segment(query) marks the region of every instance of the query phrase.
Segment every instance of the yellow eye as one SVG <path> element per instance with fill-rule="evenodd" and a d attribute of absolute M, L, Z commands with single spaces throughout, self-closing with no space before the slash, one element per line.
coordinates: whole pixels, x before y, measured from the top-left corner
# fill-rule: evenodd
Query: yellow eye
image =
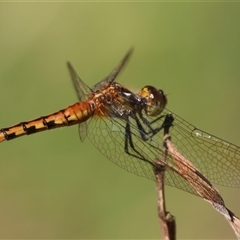
<path fill-rule="evenodd" d="M 160 114 L 163 110 L 165 107 L 167 103 L 167 99 L 162 90 L 157 90 L 155 87 L 151 86 L 146 86 L 142 88 L 139 94 L 141 97 L 146 98 L 147 102 L 147 104 L 145 108 L 144 107 L 145 113 L 149 116 L 156 116 Z"/>

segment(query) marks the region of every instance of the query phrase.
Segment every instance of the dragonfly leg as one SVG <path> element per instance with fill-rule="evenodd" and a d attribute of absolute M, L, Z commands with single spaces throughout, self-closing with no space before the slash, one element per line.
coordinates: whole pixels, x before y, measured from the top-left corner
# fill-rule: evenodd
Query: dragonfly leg
<path fill-rule="evenodd" d="M 133 142 L 132 138 L 132 134 L 129 121 L 128 119 L 126 124 L 125 131 L 125 144 L 124 149 L 127 154 L 134 157 L 149 163 L 149 164 L 153 165 L 153 163 L 147 159 L 137 150 L 136 149 Z M 134 153 L 131 153 L 129 150 L 129 145 L 130 147 Z"/>
<path fill-rule="evenodd" d="M 134 115 L 134 118 L 136 122 L 138 130 L 143 141 L 147 141 L 149 138 L 149 134 L 151 133 L 150 131 L 148 132 L 145 130 L 141 123 L 136 115 Z"/>
<path fill-rule="evenodd" d="M 149 140 L 150 139 L 160 131 L 163 129 L 164 129 L 164 136 L 169 130 L 169 129 L 173 124 L 174 119 L 172 115 L 173 114 L 162 115 L 159 117 L 150 122 L 140 114 L 140 117 L 142 121 L 150 130 L 148 133 L 143 127 L 139 120 L 136 116 L 134 118 L 136 122 L 138 129 L 142 139 L 145 141 Z M 163 122 L 160 127 L 154 128 L 152 128 L 152 124 L 162 119 L 164 116 L 165 118 Z"/>
<path fill-rule="evenodd" d="M 173 124 L 174 119 L 172 115 L 173 114 L 169 114 L 165 115 L 165 118 L 161 126 L 157 128 L 153 129 L 152 134 L 152 136 L 156 135 L 157 133 L 163 129 L 164 129 L 164 135 L 165 135 L 169 133 L 169 128 L 174 125 Z M 151 125 L 162 118 L 163 117 L 164 117 L 163 115 L 153 121 L 148 124 Z"/>
<path fill-rule="evenodd" d="M 138 130 L 143 141 L 147 141 L 148 140 L 156 134 L 163 129 L 164 129 L 164 135 L 168 133 L 169 132 L 169 128 L 171 127 L 174 120 L 173 116 L 171 114 L 167 114 L 161 126 L 152 130 L 152 132 L 147 132 L 143 127 L 141 123 L 137 117 L 135 115 L 134 118 L 135 119 L 138 129 Z M 132 133 L 130 124 L 129 119 L 126 119 L 125 134 L 125 140 L 124 151 L 129 155 L 149 163 L 154 166 L 154 164 L 142 155 L 135 147 L 134 143 L 132 139 Z M 162 116 L 158 118 L 158 120 L 162 118 L 163 116 Z M 153 122 L 150 122 L 149 125 L 150 126 Z M 130 152 L 130 148 L 133 152 L 133 153 Z M 148 135 L 152 134 L 151 135 L 151 136 Z M 156 121 L 155 119 L 154 122 Z"/>

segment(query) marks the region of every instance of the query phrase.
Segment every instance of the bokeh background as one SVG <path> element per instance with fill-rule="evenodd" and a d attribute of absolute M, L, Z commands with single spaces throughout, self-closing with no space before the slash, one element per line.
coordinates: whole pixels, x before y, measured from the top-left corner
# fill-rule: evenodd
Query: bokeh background
<path fill-rule="evenodd" d="M 240 146 L 240 66 L 240 13 L 240 3 L 169 3 L 143 3 L 118 3 L 114 2 L 94 3 L 16 3 L 0 3 L 0 126 L 5 127 L 51 113 L 74 103 L 77 99 L 71 84 L 66 65 L 67 60 L 71 61 L 78 73 L 87 84 L 91 86 L 109 73 L 131 46 L 136 47 L 133 56 L 127 67 L 117 80 L 123 84 L 136 90 L 147 84 L 151 84 L 163 89 L 168 96 L 169 102 L 168 106 L 171 110 L 202 129 L 236 144 Z M 155 183 L 126 172 L 110 162 L 88 141 L 80 143 L 77 127 L 73 126 L 17 139 L 10 142 L 1 143 L 0 158 L 0 238 L 61 238 L 94 239 L 161 239 L 156 209 Z M 179 239 L 235 239 L 234 234 L 223 217 L 212 209 L 210 205 L 201 199 L 179 190 L 167 186 L 167 209 L 177 217 L 177 230 Z M 240 190 L 219 187 L 227 205 L 236 215 L 240 216 Z"/>

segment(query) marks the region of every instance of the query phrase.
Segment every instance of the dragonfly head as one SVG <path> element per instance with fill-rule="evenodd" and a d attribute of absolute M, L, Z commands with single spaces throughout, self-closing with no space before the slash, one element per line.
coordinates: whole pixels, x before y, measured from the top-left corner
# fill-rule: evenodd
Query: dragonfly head
<path fill-rule="evenodd" d="M 143 87 L 140 91 L 139 95 L 144 98 L 145 98 L 147 103 L 145 109 L 144 107 L 145 113 L 149 116 L 156 116 L 160 114 L 164 109 L 167 103 L 167 99 L 163 91 L 161 90 L 157 90 L 155 87 L 151 86 L 148 85 L 148 86 Z"/>

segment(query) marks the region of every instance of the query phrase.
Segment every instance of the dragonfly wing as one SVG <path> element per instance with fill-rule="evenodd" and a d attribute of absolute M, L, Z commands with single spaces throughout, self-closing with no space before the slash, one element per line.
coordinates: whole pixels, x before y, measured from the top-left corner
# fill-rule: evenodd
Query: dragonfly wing
<path fill-rule="evenodd" d="M 99 151 L 115 164 L 128 171 L 136 174 L 140 176 L 145 177 L 152 179 L 154 178 L 152 165 L 133 157 L 129 155 L 125 152 L 125 127 L 126 123 L 120 119 L 114 118 L 109 118 L 105 117 L 100 119 L 98 116 L 94 116 L 88 123 L 88 137 L 93 144 L 97 147 Z M 141 152 L 146 159 L 149 153 L 148 146 L 142 141 L 136 142 L 137 138 L 133 135 L 138 133 L 132 129 L 133 133 L 132 135 L 134 142 L 136 151 Z M 155 152 L 152 156 L 154 157 Z"/>
<path fill-rule="evenodd" d="M 102 89 L 100 88 L 106 84 L 106 83 L 109 84 L 113 82 L 117 76 L 126 65 L 132 54 L 133 50 L 133 48 L 130 48 L 128 52 L 126 54 L 122 60 L 118 65 L 118 66 L 113 69 L 110 74 L 98 83 L 92 87 L 92 90 L 95 91 L 98 89 Z"/>
<path fill-rule="evenodd" d="M 174 118 L 173 127 L 170 128 L 170 133 L 172 141 L 177 148 L 180 153 L 192 163 L 195 167 L 199 169 L 202 174 L 210 181 L 219 185 L 231 187 L 240 187 L 240 148 L 235 145 L 225 141 L 219 138 L 209 134 L 197 128 L 175 114 L 174 113 Z M 170 111 L 165 110 L 165 114 Z"/>
<path fill-rule="evenodd" d="M 239 148 L 218 138 L 212 136 L 201 131 L 178 116 L 174 114 L 174 120 L 173 125 L 170 129 L 170 134 L 172 142 L 177 149 L 187 161 L 183 162 L 178 156 L 168 154 L 166 163 L 162 162 L 166 166 L 165 180 L 165 184 L 175 187 L 193 194 L 199 196 L 199 194 L 194 187 L 196 182 L 200 180 L 199 176 L 210 185 L 209 181 L 220 185 L 234 187 L 240 187 Z M 95 116 L 88 123 L 88 136 L 90 140 L 99 150 L 103 154 L 114 163 L 122 168 L 139 176 L 155 180 L 153 169 L 153 165 L 157 158 L 163 161 L 163 131 L 159 132 L 147 141 L 143 141 L 135 122 L 131 119 L 131 135 L 135 151 L 128 145 L 129 152 L 136 155 L 140 154 L 142 158 L 148 161 L 141 160 L 126 153 L 126 134 L 125 129 L 126 125 L 125 121 L 116 117 L 101 117 Z M 162 125 L 163 117 L 153 123 L 152 127 L 157 128 Z M 180 176 L 183 171 L 187 174 L 187 177 Z M 169 110 L 164 110 L 163 115 L 167 114 Z M 189 185 L 189 179 L 194 183 Z M 191 164 L 187 164 L 188 160 Z M 149 162 L 153 163 L 152 166 Z"/>
<path fill-rule="evenodd" d="M 82 142 L 86 139 L 87 135 L 87 122 L 82 122 L 84 123 L 80 123 L 78 126 L 79 135 L 80 139 Z"/>
<path fill-rule="evenodd" d="M 131 55 L 133 51 L 132 47 L 127 53 L 123 59 L 116 68 L 114 68 L 112 72 L 93 87 L 92 89 L 87 86 L 81 79 L 78 75 L 73 67 L 70 62 L 66 62 L 71 76 L 72 83 L 73 85 L 79 101 L 82 101 L 87 100 L 87 97 L 90 92 L 100 89 L 108 83 L 109 83 L 113 82 L 116 77 L 126 64 L 127 61 Z M 84 141 L 87 135 L 87 123 L 80 123 L 78 129 L 79 127 L 79 131 L 80 141 Z"/>
<path fill-rule="evenodd" d="M 114 68 L 108 76 L 104 78 L 91 88 L 88 87 L 81 79 L 78 75 L 73 67 L 70 62 L 67 62 L 67 66 L 69 70 L 71 77 L 72 82 L 75 90 L 77 94 L 78 99 L 81 101 L 86 100 L 89 93 L 97 90 L 100 89 L 107 84 L 112 83 L 124 67 L 128 61 L 133 51 L 133 47 L 132 49 L 131 47 L 122 60 L 118 65 L 118 66 Z"/>
<path fill-rule="evenodd" d="M 86 100 L 87 96 L 91 91 L 91 89 L 83 82 L 74 69 L 70 62 L 67 62 L 67 66 L 71 76 L 72 83 L 76 93 L 79 100 L 80 101 Z"/>
<path fill-rule="evenodd" d="M 125 128 L 126 122 L 117 118 L 101 118 L 101 119 L 95 116 L 88 122 L 88 137 L 93 144 L 97 147 L 99 151 L 115 164 L 124 169 L 141 177 L 145 177 L 155 181 L 153 165 L 143 160 L 141 160 L 130 155 L 125 152 Z M 154 142 L 154 140 L 148 142 L 141 139 L 139 131 L 133 122 L 131 125 L 131 131 L 132 139 L 134 144 L 135 152 L 130 147 L 128 148 L 130 153 L 133 154 L 139 153 L 144 158 L 153 163 L 155 163 L 156 158 L 163 160 L 163 153 L 162 149 L 163 143 L 163 134 L 161 131 L 159 134 L 159 143 Z M 165 182 L 167 185 L 175 187 L 188 192 L 195 195 L 199 196 L 195 189 L 183 178 L 176 172 L 178 171 L 173 171 L 175 165 L 169 155 L 167 161 L 170 163 L 166 165 Z M 154 143 L 154 146 L 151 144 Z"/>

